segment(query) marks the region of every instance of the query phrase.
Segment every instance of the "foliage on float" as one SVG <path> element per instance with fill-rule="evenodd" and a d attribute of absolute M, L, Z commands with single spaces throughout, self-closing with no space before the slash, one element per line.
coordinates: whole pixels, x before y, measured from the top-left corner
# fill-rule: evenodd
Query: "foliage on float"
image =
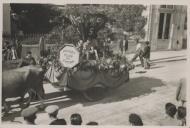
<path fill-rule="evenodd" d="M 74 73 L 74 72 L 79 70 L 82 71 L 102 72 L 106 72 L 110 74 L 111 75 L 120 75 L 124 73 L 129 72 L 129 70 L 133 69 L 134 67 L 134 65 L 128 61 L 128 59 L 126 57 L 119 54 L 113 54 L 106 57 L 107 58 L 102 58 L 95 60 L 87 60 L 83 58 L 80 58 L 80 62 L 74 67 L 71 69 L 67 69 Z M 66 68 L 62 66 L 60 62 L 59 61 L 59 54 L 58 50 L 52 50 L 52 52 L 48 59 L 50 63 L 49 67 L 52 66 L 54 66 L 57 72 L 60 72 L 65 71 Z"/>

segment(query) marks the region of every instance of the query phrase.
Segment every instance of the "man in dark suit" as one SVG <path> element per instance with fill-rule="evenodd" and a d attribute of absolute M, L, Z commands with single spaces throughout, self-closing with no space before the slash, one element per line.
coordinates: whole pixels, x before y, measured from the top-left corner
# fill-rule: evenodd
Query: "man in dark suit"
<path fill-rule="evenodd" d="M 120 49 L 122 54 L 125 55 L 125 54 L 128 49 L 128 41 L 126 36 L 124 36 L 120 42 Z"/>
<path fill-rule="evenodd" d="M 149 63 L 150 55 L 150 45 L 149 41 L 146 41 L 145 44 L 143 52 L 144 63 L 144 67 L 145 69 L 149 69 L 150 67 L 150 61 Z"/>

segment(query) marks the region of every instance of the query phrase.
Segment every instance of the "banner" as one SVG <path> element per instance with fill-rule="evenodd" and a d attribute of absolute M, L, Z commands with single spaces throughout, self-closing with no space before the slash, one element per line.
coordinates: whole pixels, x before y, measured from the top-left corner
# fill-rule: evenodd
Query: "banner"
<path fill-rule="evenodd" d="M 65 45 L 60 51 L 60 53 L 59 60 L 63 67 L 71 68 L 78 64 L 79 62 L 79 53 L 77 49 L 76 49 L 74 45 Z"/>

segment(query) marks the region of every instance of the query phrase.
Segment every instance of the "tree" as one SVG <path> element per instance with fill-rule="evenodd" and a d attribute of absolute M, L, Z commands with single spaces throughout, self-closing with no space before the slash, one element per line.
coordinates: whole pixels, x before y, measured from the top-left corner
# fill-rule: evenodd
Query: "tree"
<path fill-rule="evenodd" d="M 68 19 L 72 22 L 71 23 L 79 34 L 80 38 L 85 41 L 85 40 L 89 38 L 94 39 L 99 38 L 99 36 L 103 36 L 100 34 L 105 34 L 104 36 L 105 38 L 106 33 L 102 31 L 110 31 L 108 30 L 102 30 L 105 29 L 112 29 L 107 27 L 106 28 L 106 23 L 109 23 L 112 27 L 113 28 L 122 29 L 122 31 L 124 31 L 132 33 L 132 35 L 139 36 L 143 39 L 145 34 L 144 27 L 146 23 L 146 18 L 142 16 L 142 13 L 145 8 L 143 5 L 65 5 L 60 8 L 61 10 L 62 15 L 63 15 Z"/>
<path fill-rule="evenodd" d="M 92 12 L 92 8 L 89 7 L 92 5 L 66 5 L 62 11 L 62 14 L 66 17 L 71 21 L 71 23 L 79 34 L 81 39 L 85 41 L 89 38 L 92 39 L 93 39 L 97 38 L 97 34 L 100 29 L 103 29 L 107 20 L 107 19 L 106 15 L 102 14 L 98 12 Z"/>
<path fill-rule="evenodd" d="M 142 16 L 142 13 L 145 8 L 143 5 L 94 5 L 96 4 L 91 5 L 85 4 L 87 5 L 65 5 L 61 6 L 40 4 L 11 4 L 11 9 L 19 15 L 19 19 L 20 23 L 19 28 L 25 32 L 23 33 L 47 33 L 51 31 L 55 34 L 60 36 L 61 42 L 75 42 L 81 38 L 84 42 L 89 38 L 94 39 L 101 38 L 102 31 L 105 38 L 107 34 L 103 31 L 109 31 L 113 28 L 119 29 L 133 34 L 130 35 L 140 36 L 142 38 L 145 36 L 144 27 L 146 23 L 146 18 Z M 106 24 L 112 25 L 111 27 L 107 27 Z M 110 29 L 108 30 L 102 30 L 104 29 Z"/>
<path fill-rule="evenodd" d="M 131 33 L 133 34 L 131 35 L 138 35 L 142 37 L 140 38 L 144 38 L 145 34 L 144 29 L 144 27 L 146 23 L 146 18 L 143 16 L 142 15 L 143 10 L 147 9 L 142 5 L 100 5 L 100 8 L 104 8 L 103 12 L 110 20 L 113 26 L 117 28 L 121 28 L 125 31 Z"/>
<path fill-rule="evenodd" d="M 10 4 L 11 8 L 11 11 L 17 14 L 19 18 L 19 23 L 17 24 L 18 28 L 24 32 L 25 33 L 47 33 L 54 27 L 53 24 L 51 24 L 50 20 L 57 16 L 61 14 L 60 13 L 54 5 L 40 4 L 17 4 L 13 3 L 15 4 Z"/>

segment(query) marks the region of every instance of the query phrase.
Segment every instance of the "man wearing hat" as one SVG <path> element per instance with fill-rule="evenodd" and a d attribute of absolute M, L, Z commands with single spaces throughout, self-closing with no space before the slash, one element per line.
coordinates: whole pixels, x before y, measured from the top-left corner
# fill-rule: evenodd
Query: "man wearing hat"
<path fill-rule="evenodd" d="M 47 107 L 46 108 L 45 110 L 48 114 L 50 119 L 50 123 L 51 122 L 55 120 L 57 120 L 57 116 L 59 109 L 60 108 L 56 105 L 51 105 Z"/>
<path fill-rule="evenodd" d="M 25 109 L 21 112 L 21 115 L 24 119 L 24 124 L 33 124 L 34 125 L 35 124 L 36 114 L 38 110 L 38 109 L 34 107 L 30 107 Z"/>

